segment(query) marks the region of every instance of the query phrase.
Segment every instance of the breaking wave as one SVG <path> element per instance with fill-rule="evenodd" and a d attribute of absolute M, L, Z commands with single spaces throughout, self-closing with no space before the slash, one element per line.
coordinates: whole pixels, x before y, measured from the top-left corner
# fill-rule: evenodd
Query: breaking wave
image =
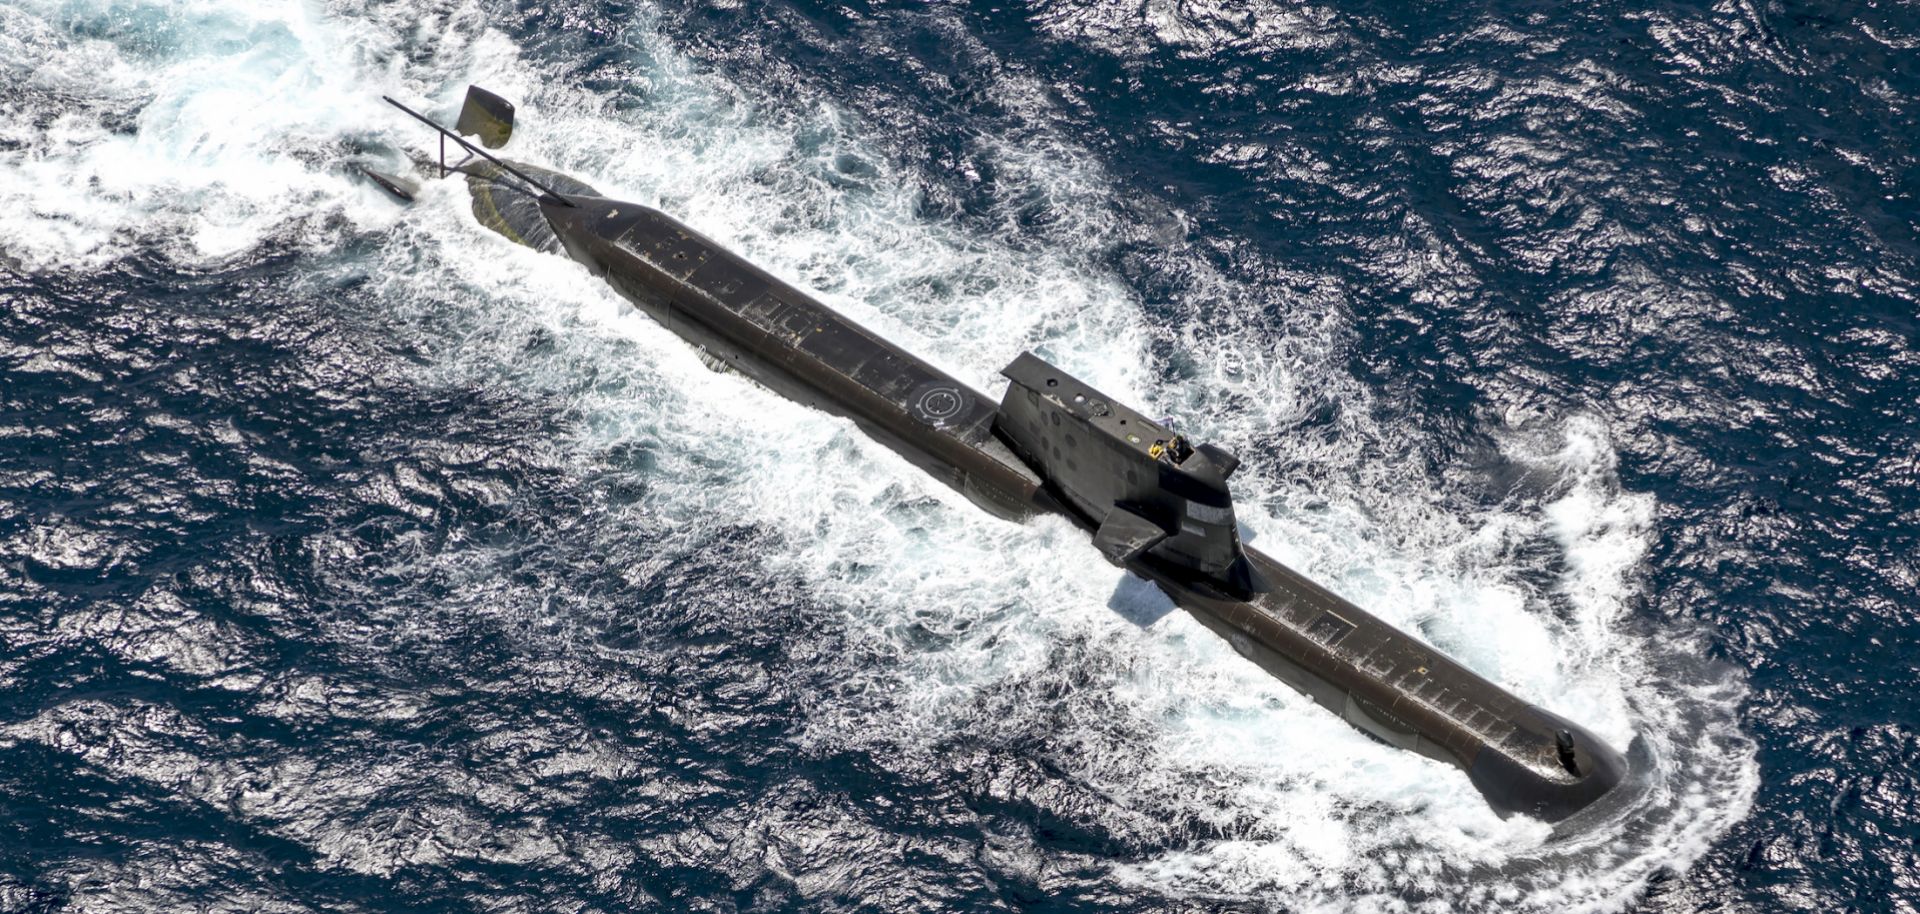
<path fill-rule="evenodd" d="M 943 214 L 942 182 L 819 82 L 754 83 L 681 52 L 670 20 L 581 8 L 588 44 L 531 37 L 531 13 L 476 3 L 15 2 L 0 6 L 0 69 L 21 91 L 0 123 L 0 249 L 22 275 L 83 278 L 156 253 L 174 271 L 215 275 L 267 248 L 290 253 L 291 291 L 400 334 L 384 372 L 424 389 L 485 391 L 553 415 L 555 436 L 519 443 L 544 466 L 589 488 L 631 479 L 645 494 L 595 512 L 591 529 L 556 527 L 628 583 L 699 568 L 735 614 L 799 595 L 828 610 L 834 634 L 815 646 L 832 675 L 795 695 L 785 741 L 803 755 L 931 781 L 983 808 L 1027 810 L 987 820 L 983 843 L 925 842 L 906 824 L 849 812 L 832 828 L 745 789 L 713 838 L 762 848 L 727 867 L 792 874 L 798 897 L 848 890 L 819 872 L 877 842 L 931 847 L 954 882 L 1012 880 L 1142 901 L 1168 896 L 1309 910 L 1620 910 L 1656 875 L 1684 866 L 1745 812 L 1758 783 L 1752 746 L 1735 721 L 1744 686 L 1697 660 L 1688 635 L 1634 621 L 1657 504 L 1620 486 L 1609 428 L 1594 415 L 1541 412 L 1482 417 L 1478 482 L 1434 469 L 1342 354 L 1352 331 L 1336 279 L 1252 254 L 1223 263 L 1176 203 L 1102 171 L 1098 152 L 1077 145 L 1051 93 L 1002 63 L 985 92 L 1010 113 L 961 152 L 959 169 L 992 175 L 979 197 Z M 998 391 L 995 369 L 1029 347 L 1107 390 L 1242 454 L 1241 516 L 1258 546 L 1517 692 L 1634 749 L 1641 776 L 1632 805 L 1569 836 L 1527 819 L 1498 820 L 1457 770 L 1377 745 L 1262 673 L 1143 584 L 1115 573 L 1063 522 L 1010 525 L 987 517 L 850 427 L 720 373 L 570 263 L 518 248 L 474 225 L 458 182 L 430 183 L 411 209 L 354 180 L 343 160 L 427 140 L 377 98 L 392 93 L 445 115 L 472 81 L 520 103 L 514 156 L 580 175 L 609 194 L 658 205 L 982 389 Z M 440 600 L 483 614 L 531 657 L 609 650 L 613 667 L 634 648 L 604 646 L 624 610 L 511 570 L 498 545 L 449 537 L 378 556 L 376 577 L 446 581 Z M 356 776 L 295 755 L 274 772 L 273 808 L 234 812 L 346 871 L 377 875 L 416 865 L 460 877 L 469 844 L 509 844 L 535 856 L 571 841 L 565 821 L 438 825 L 438 851 L 387 843 L 367 827 L 287 828 L 357 802 Z M 213 798 L 216 783 L 261 776 L 245 756 L 190 777 L 206 727 L 188 710 L 160 707 L 136 723 L 116 706 L 66 702 L 6 726 L 4 738 L 81 756 L 105 775 Z M 367 594 L 375 609 L 321 627 L 324 638 L 378 655 L 387 632 L 454 624 L 432 607 Z M 225 635 L 212 621 L 146 648 L 153 662 L 218 673 Z M 71 891 L 138 908 L 135 870 L 70 868 Z M 45 526 L 28 547 L 44 561 L 98 550 L 82 527 Z M 1151 298 L 1112 264 L 1144 248 L 1168 278 Z M 579 765 L 618 781 L 624 750 L 587 737 Z M 71 729 L 82 719 L 118 721 L 120 750 L 101 753 Z M 420 760 L 393 748 L 374 776 L 404 780 Z M 617 880 L 633 854 L 609 848 L 592 878 Z M 330 714 L 287 693 L 268 718 Z M 665 794 L 652 800 L 664 817 L 704 808 Z M 1123 55 L 1146 37 L 1102 34 Z M 1486 499 L 1469 491 L 1497 477 L 1506 494 Z"/>

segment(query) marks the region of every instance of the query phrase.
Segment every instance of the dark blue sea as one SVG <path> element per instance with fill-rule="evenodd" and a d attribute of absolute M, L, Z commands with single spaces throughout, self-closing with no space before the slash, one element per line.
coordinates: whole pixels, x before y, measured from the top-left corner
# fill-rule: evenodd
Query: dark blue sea
<path fill-rule="evenodd" d="M 0 913 L 33 912 L 1920 912 L 1920 152 L 1920 8 L 1901 2 L 1394 3 L 1233 0 L 906 2 L 475 0 L 0 0 Z M 846 424 L 718 372 L 571 262 L 518 247 L 476 225 L 459 182 L 431 182 L 403 208 L 346 165 L 434 151 L 429 134 L 379 102 L 388 93 L 447 118 L 471 82 L 515 100 L 521 125 L 508 153 L 670 212 L 997 397 L 999 368 L 1027 348 L 1245 459 L 1234 484 L 1253 543 L 1503 685 L 1633 750 L 1631 801 L 1569 832 L 1494 815 L 1458 770 L 1375 743 L 1255 668 L 1056 519 L 1017 526 L 990 518 Z"/>

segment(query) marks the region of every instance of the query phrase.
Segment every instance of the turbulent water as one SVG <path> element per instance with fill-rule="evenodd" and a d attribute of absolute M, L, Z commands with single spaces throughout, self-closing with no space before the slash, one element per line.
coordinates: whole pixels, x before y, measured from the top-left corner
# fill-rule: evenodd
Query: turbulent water
<path fill-rule="evenodd" d="M 1920 720 L 1913 694 L 1920 581 L 1917 124 L 1920 14 L 1898 4 L 1345 4 L 1076 0 L 986 3 L 0 0 L 0 911 L 1920 911 Z M 840 422 L 718 373 L 569 262 L 516 247 L 473 223 L 460 182 L 433 184 L 407 209 L 353 178 L 345 158 L 428 137 L 377 99 L 391 93 L 446 116 L 472 81 L 520 103 L 513 154 L 668 210 L 985 390 L 1027 348 L 1245 458 L 1234 485 L 1256 544 L 1514 690 L 1633 750 L 1632 802 L 1571 835 L 1492 814 L 1459 771 L 1374 743 L 1251 666 L 1060 522 L 999 523 Z"/>

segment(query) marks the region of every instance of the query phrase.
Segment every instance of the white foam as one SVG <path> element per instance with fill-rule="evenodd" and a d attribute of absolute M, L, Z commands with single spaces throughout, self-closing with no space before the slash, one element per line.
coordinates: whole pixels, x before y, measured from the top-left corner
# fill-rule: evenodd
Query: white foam
<path fill-rule="evenodd" d="M 271 240 L 331 248 L 345 231 L 384 232 L 371 260 L 328 268 L 374 275 L 384 303 L 453 333 L 422 341 L 435 359 L 425 378 L 556 398 L 580 418 L 554 459 L 591 466 L 615 444 L 641 444 L 656 461 L 645 509 L 665 551 L 697 549 L 726 524 L 749 523 L 778 534 L 787 547 L 742 573 L 792 577 L 844 612 L 871 663 L 848 667 L 842 692 L 815 700 L 801 738 L 824 750 L 867 749 L 922 765 L 953 743 L 1037 745 L 1070 788 L 1101 799 L 1102 828 L 1174 850 L 1112 868 L 1116 880 L 1171 892 L 1266 897 L 1298 910 L 1617 908 L 1658 868 L 1689 859 L 1743 812 L 1754 787 L 1751 747 L 1732 722 L 1740 685 L 1686 669 L 1626 625 L 1653 522 L 1651 499 L 1619 489 L 1606 429 L 1577 415 L 1492 430 L 1513 460 L 1537 466 L 1552 482 L 1540 496 L 1464 514 L 1368 407 L 1371 391 L 1339 371 L 1340 310 L 1330 282 L 1300 275 L 1293 299 L 1209 271 L 1199 253 L 1168 242 L 1194 275 L 1174 313 L 1230 301 L 1221 330 L 1156 326 L 1123 283 L 1097 266 L 1122 203 L 1092 161 L 1059 136 L 1008 138 L 993 146 L 1010 193 L 1043 192 L 1084 232 L 1059 232 L 1036 252 L 1013 224 L 984 238 L 917 215 L 917 175 L 889 160 L 829 98 L 778 104 L 694 67 L 643 22 L 630 31 L 647 103 L 631 110 L 552 79 L 467 9 L 389 8 L 366 20 L 330 19 L 309 5 L 205 2 L 180 7 L 133 3 L 18 3 L 6 8 L 0 68 L 88 102 L 65 116 L 3 128 L 23 149 L 0 154 L 0 245 L 31 269 L 92 269 L 146 245 L 188 264 L 215 262 Z M 1109 392 L 1184 422 L 1248 458 L 1236 486 L 1261 547 L 1531 699 L 1581 720 L 1621 747 L 1638 737 L 1651 757 L 1656 798 L 1596 832 L 1555 844 L 1544 825 L 1495 818 L 1459 771 L 1375 744 L 1255 668 L 1182 613 L 1142 629 L 1107 607 L 1119 579 L 1063 521 L 1010 525 L 989 518 L 847 425 L 705 368 L 691 351 L 567 261 L 519 248 L 473 224 L 459 184 L 434 184 L 405 212 L 300 148 L 374 126 L 400 138 L 421 133 L 376 98 L 391 91 L 445 113 L 472 80 L 521 101 L 514 155 L 572 171 L 610 194 L 664 205 L 697 227 L 985 390 L 998 390 L 993 372 L 1022 348 L 1040 348 Z M 1148 344 L 1165 335 L 1201 359 L 1191 383 L 1158 386 Z M 1338 436 L 1285 436 L 1290 424 L 1326 400 L 1342 404 Z M 163 19 L 138 35 L 74 40 L 71 23 Z M 1515 545 L 1551 542 L 1558 581 L 1544 592 Z M 144 102 L 132 133 L 113 131 L 111 111 Z M 1012 104 L 1045 105 L 1043 94 L 1009 83 Z M 524 344 L 538 331 L 555 342 L 537 353 Z M 414 57 L 464 62 L 443 71 Z M 408 54 L 423 39 L 443 53 Z M 1425 893 L 1450 903 L 1403 903 Z"/>

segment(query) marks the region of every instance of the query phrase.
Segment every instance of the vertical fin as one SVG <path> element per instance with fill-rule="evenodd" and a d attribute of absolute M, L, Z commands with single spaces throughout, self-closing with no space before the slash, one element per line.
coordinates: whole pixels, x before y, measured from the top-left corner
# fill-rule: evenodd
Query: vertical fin
<path fill-rule="evenodd" d="M 455 131 L 464 136 L 475 136 L 488 149 L 498 149 L 507 143 L 512 133 L 515 114 L 515 106 L 502 97 L 480 87 L 470 85 L 464 104 L 455 125 Z"/>

